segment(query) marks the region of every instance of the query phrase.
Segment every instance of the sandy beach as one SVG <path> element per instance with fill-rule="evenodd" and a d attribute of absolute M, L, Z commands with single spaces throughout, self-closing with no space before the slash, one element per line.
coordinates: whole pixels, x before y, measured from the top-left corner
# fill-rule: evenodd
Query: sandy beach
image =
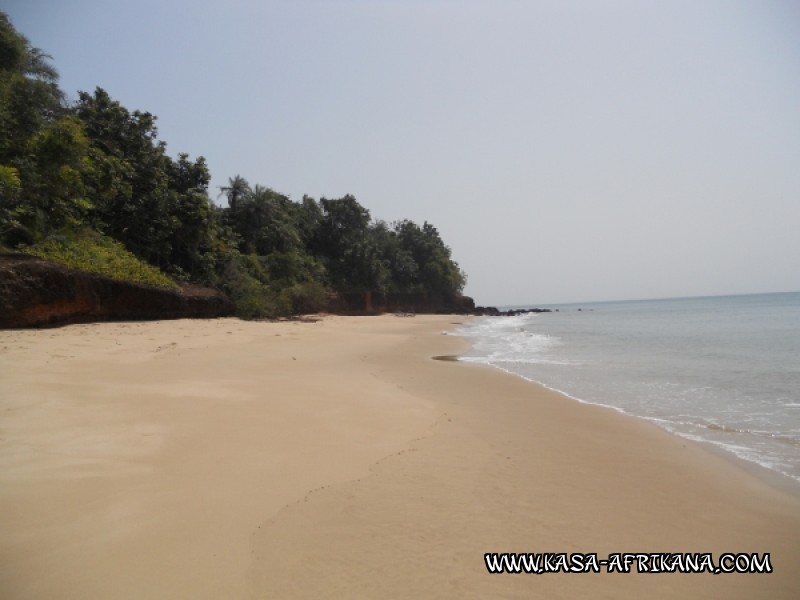
<path fill-rule="evenodd" d="M 235 319 L 87 324 L 46 330 L 0 331 L 0 596 L 4 599 L 247 598 L 796 598 L 800 583 L 800 496 L 770 486 L 741 465 L 646 423 L 603 408 L 583 404 L 488 367 L 430 358 L 462 352 L 467 342 L 448 334 L 463 316 L 326 317 L 276 323 L 244 322 Z M 713 553 L 769 553 L 773 574 L 488 574 L 484 561 L 486 552 L 587 553 Z"/>

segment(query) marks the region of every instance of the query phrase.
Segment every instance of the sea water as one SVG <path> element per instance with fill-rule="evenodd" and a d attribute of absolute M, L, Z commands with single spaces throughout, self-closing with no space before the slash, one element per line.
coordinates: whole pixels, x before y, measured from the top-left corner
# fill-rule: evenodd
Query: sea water
<path fill-rule="evenodd" d="M 712 445 L 800 483 L 800 293 L 773 294 L 617 302 L 551 306 L 554 312 L 506 317 L 483 317 L 469 321 L 458 333 L 470 339 L 471 349 L 460 360 L 489 364 L 559 391 L 579 401 L 612 407 L 622 412 L 651 421 L 680 436 Z"/>

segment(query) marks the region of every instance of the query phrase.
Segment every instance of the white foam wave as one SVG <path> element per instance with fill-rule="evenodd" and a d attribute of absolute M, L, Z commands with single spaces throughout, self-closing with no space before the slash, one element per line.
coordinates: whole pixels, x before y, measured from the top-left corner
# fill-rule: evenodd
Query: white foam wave
<path fill-rule="evenodd" d="M 684 376 L 676 381 L 665 380 L 657 368 L 646 374 L 656 373 L 657 377 L 631 383 L 621 378 L 596 377 L 604 364 L 611 364 L 605 355 L 593 355 L 580 349 L 588 358 L 581 361 L 571 360 L 564 355 L 575 354 L 574 331 L 565 333 L 569 346 L 558 336 L 538 332 L 541 315 L 527 314 L 514 317 L 488 317 L 472 320 L 454 334 L 469 338 L 472 350 L 458 359 L 465 362 L 485 364 L 557 392 L 578 402 L 607 407 L 623 414 L 647 420 L 681 437 L 717 447 L 739 458 L 800 482 L 796 460 L 789 458 L 799 445 L 800 430 L 790 428 L 792 421 L 787 419 L 800 405 L 795 394 L 770 399 L 769 404 L 763 408 L 753 403 L 748 396 L 709 384 L 706 380 Z M 628 353 L 624 364 L 640 367 L 637 356 L 632 358 Z M 550 381 L 551 385 L 537 379 L 538 375 Z M 608 404 L 604 400 L 611 400 L 619 405 Z M 784 412 L 774 412 L 777 406 Z"/>
<path fill-rule="evenodd" d="M 465 359 L 472 362 L 524 364 L 570 364 L 569 362 L 548 356 L 548 351 L 560 343 L 559 338 L 552 336 L 533 332 L 526 328 L 530 323 L 534 315 L 520 315 L 512 317 L 489 317 L 470 323 L 456 334 L 470 338 L 472 347 Z"/>
<path fill-rule="evenodd" d="M 567 366 L 581 364 L 577 361 L 559 360 L 540 358 L 507 358 L 502 355 L 493 353 L 491 356 L 462 356 L 458 359 L 462 361 L 497 366 L 504 364 L 511 365 L 532 365 L 536 364 L 559 365 Z"/>
<path fill-rule="evenodd" d="M 710 438 L 706 436 L 702 435 L 693 434 L 679 429 L 667 428 L 671 432 L 679 436 L 701 444 L 708 444 L 721 449 L 734 455 L 740 459 L 767 469 L 773 472 L 796 481 L 800 482 L 800 477 L 788 472 L 790 465 L 784 461 L 777 460 L 773 457 L 768 458 L 763 452 L 759 452 L 750 447 L 725 441 Z"/>

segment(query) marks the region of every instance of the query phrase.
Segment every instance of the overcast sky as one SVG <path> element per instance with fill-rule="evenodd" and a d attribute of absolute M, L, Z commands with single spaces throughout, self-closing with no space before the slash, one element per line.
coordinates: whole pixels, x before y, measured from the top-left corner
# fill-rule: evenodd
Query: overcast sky
<path fill-rule="evenodd" d="M 216 201 L 219 186 L 236 174 L 299 199 L 305 194 L 335 198 L 351 192 L 375 219 L 433 222 L 468 276 L 467 292 L 480 304 L 531 304 L 800 290 L 800 3 L 793 1 L 656 1 L 232 0 L 3 0 L 2 5 L 19 31 L 52 56 L 68 96 L 102 87 L 129 109 L 147 110 L 158 117 L 159 136 L 172 154 L 205 155 L 213 176 L 211 195 Z"/>

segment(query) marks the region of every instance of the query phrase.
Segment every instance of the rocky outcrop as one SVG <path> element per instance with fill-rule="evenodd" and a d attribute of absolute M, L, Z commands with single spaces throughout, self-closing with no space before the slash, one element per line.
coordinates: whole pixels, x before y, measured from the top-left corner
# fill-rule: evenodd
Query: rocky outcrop
<path fill-rule="evenodd" d="M 506 311 L 501 311 L 495 307 L 487 307 L 479 306 L 474 308 L 471 314 L 479 316 L 515 316 L 533 313 L 544 313 L 553 312 L 549 309 L 534 308 L 526 309 L 510 309 Z"/>
<path fill-rule="evenodd" d="M 171 291 L 154 287 L 119 281 L 98 275 L 70 269 L 54 263 L 23 255 L 0 255 L 0 327 L 5 328 L 48 326 L 88 321 L 194 318 L 213 318 L 233 315 L 235 306 L 225 295 L 214 290 L 189 285 L 180 291 Z"/>

